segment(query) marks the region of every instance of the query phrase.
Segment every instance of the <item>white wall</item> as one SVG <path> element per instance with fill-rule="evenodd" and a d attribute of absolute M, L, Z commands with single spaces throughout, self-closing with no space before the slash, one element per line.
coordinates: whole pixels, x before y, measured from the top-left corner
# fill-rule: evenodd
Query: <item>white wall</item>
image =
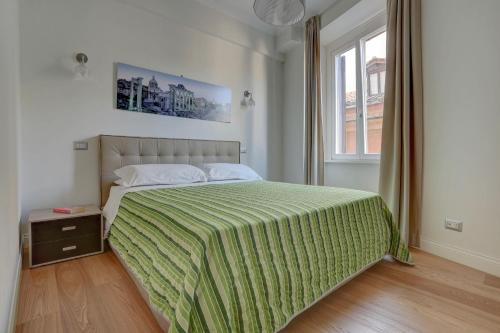
<path fill-rule="evenodd" d="M 303 158 L 304 154 L 304 45 L 301 43 L 292 48 L 285 56 L 284 77 L 284 99 L 283 122 L 283 175 L 284 181 L 294 183 L 304 183 L 304 162 Z"/>
<path fill-rule="evenodd" d="M 486 271 L 500 275 L 500 178 L 498 174 L 500 167 L 500 110 L 498 97 L 500 90 L 500 45 L 498 41 L 500 2 L 496 0 L 469 1 L 465 0 L 424 0 L 422 6 L 424 89 L 424 178 L 422 247 L 432 252 Z M 445 217 L 462 220 L 465 226 L 462 233 L 443 229 Z"/>
<path fill-rule="evenodd" d="M 19 246 L 19 202 L 18 179 L 18 128 L 19 102 L 19 35 L 18 4 L 16 0 L 0 1 L 0 131 L 0 245 L 0 332 L 8 332 L 8 321 L 10 312 L 12 296 L 14 292 L 17 263 L 20 257 Z"/>
<path fill-rule="evenodd" d="M 254 29 L 232 17 L 226 15 L 221 12 L 199 4 L 202 1 L 194 0 L 119 0 L 115 0 L 134 7 L 168 19 L 171 23 L 183 25 L 209 35 L 232 42 L 243 47 L 249 48 L 252 52 L 256 52 L 282 60 L 283 56 L 277 52 L 274 35 L 262 33 L 262 31 Z"/>
<path fill-rule="evenodd" d="M 324 28 L 348 11 L 362 0 L 338 0 L 331 6 L 321 14 L 321 28 Z M 369 1 L 374 1 L 374 0 L 367 0 Z"/>
<path fill-rule="evenodd" d="M 274 180 L 281 180 L 281 112 L 283 64 L 277 60 L 271 43 L 274 38 L 191 1 L 157 0 L 43 0 L 37 1 L 21 0 L 21 61 L 23 161 L 23 213 L 35 208 L 88 203 L 98 203 L 98 156 L 96 135 L 107 134 L 233 140 L 240 140 L 249 150 L 241 159 L 256 169 L 263 177 Z M 230 124 L 128 112 L 115 109 L 113 103 L 114 72 L 113 65 L 117 61 L 225 86 L 232 89 L 232 120 Z M 76 51 L 84 51 L 89 57 L 90 81 L 72 81 L 72 57 Z M 239 106 L 244 89 L 252 91 L 257 104 L 254 112 L 242 111 Z M 76 140 L 90 140 L 89 151 L 72 151 L 72 143 Z"/>
<path fill-rule="evenodd" d="M 338 187 L 349 188 L 374 192 L 378 192 L 379 172 L 379 163 L 334 162 L 330 162 L 325 164 L 325 185 Z"/>

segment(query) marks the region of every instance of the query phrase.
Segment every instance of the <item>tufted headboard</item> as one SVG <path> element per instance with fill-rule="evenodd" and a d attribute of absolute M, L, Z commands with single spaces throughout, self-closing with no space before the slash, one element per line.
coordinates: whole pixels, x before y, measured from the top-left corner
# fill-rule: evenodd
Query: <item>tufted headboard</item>
<path fill-rule="evenodd" d="M 106 203 L 113 182 L 118 179 L 114 174 L 114 170 L 127 165 L 148 164 L 194 164 L 215 162 L 226 163 L 240 163 L 240 142 L 236 141 L 227 141 L 184 139 L 154 138 L 119 136 L 101 135 L 99 139 L 100 149 L 100 173 L 101 207 Z"/>

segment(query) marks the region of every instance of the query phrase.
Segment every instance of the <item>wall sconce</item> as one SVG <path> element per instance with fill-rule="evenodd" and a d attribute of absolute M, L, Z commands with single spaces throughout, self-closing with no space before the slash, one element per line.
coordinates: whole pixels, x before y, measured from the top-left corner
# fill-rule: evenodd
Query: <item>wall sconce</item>
<path fill-rule="evenodd" d="M 77 64 L 74 68 L 74 77 L 76 80 L 80 80 L 88 78 L 89 71 L 87 66 L 86 64 L 88 61 L 88 57 L 86 54 L 82 53 L 77 53 L 75 57 Z"/>
<path fill-rule="evenodd" d="M 247 90 L 245 90 L 243 94 L 244 97 L 243 98 L 240 104 L 242 108 L 252 108 L 255 106 L 255 102 L 254 100 L 251 92 Z"/>

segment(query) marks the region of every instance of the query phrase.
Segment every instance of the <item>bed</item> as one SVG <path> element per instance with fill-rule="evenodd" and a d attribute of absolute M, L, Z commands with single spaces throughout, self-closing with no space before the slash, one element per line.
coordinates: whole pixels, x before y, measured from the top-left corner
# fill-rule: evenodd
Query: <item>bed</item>
<path fill-rule="evenodd" d="M 240 163 L 239 142 L 101 136 L 101 202 L 105 205 L 106 229 L 110 246 L 136 283 L 162 328 L 171 332 L 276 332 L 286 326 L 292 319 L 350 279 L 380 260 L 387 254 L 404 263 L 412 264 L 411 257 L 383 201 L 377 194 L 353 190 L 262 181 L 232 181 L 201 183 L 187 185 L 126 188 L 112 186 L 116 178 L 112 171 L 128 164 L 225 162 Z"/>

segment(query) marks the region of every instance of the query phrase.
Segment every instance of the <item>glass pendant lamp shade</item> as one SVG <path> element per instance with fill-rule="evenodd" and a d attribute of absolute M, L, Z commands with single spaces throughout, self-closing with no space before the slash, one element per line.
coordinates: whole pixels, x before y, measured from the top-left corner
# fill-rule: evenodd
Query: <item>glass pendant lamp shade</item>
<path fill-rule="evenodd" d="M 256 15 L 263 21 L 269 24 L 277 26 L 288 26 L 299 22 L 304 18 L 305 12 L 305 7 L 304 0 L 255 0 L 253 8 Z"/>

